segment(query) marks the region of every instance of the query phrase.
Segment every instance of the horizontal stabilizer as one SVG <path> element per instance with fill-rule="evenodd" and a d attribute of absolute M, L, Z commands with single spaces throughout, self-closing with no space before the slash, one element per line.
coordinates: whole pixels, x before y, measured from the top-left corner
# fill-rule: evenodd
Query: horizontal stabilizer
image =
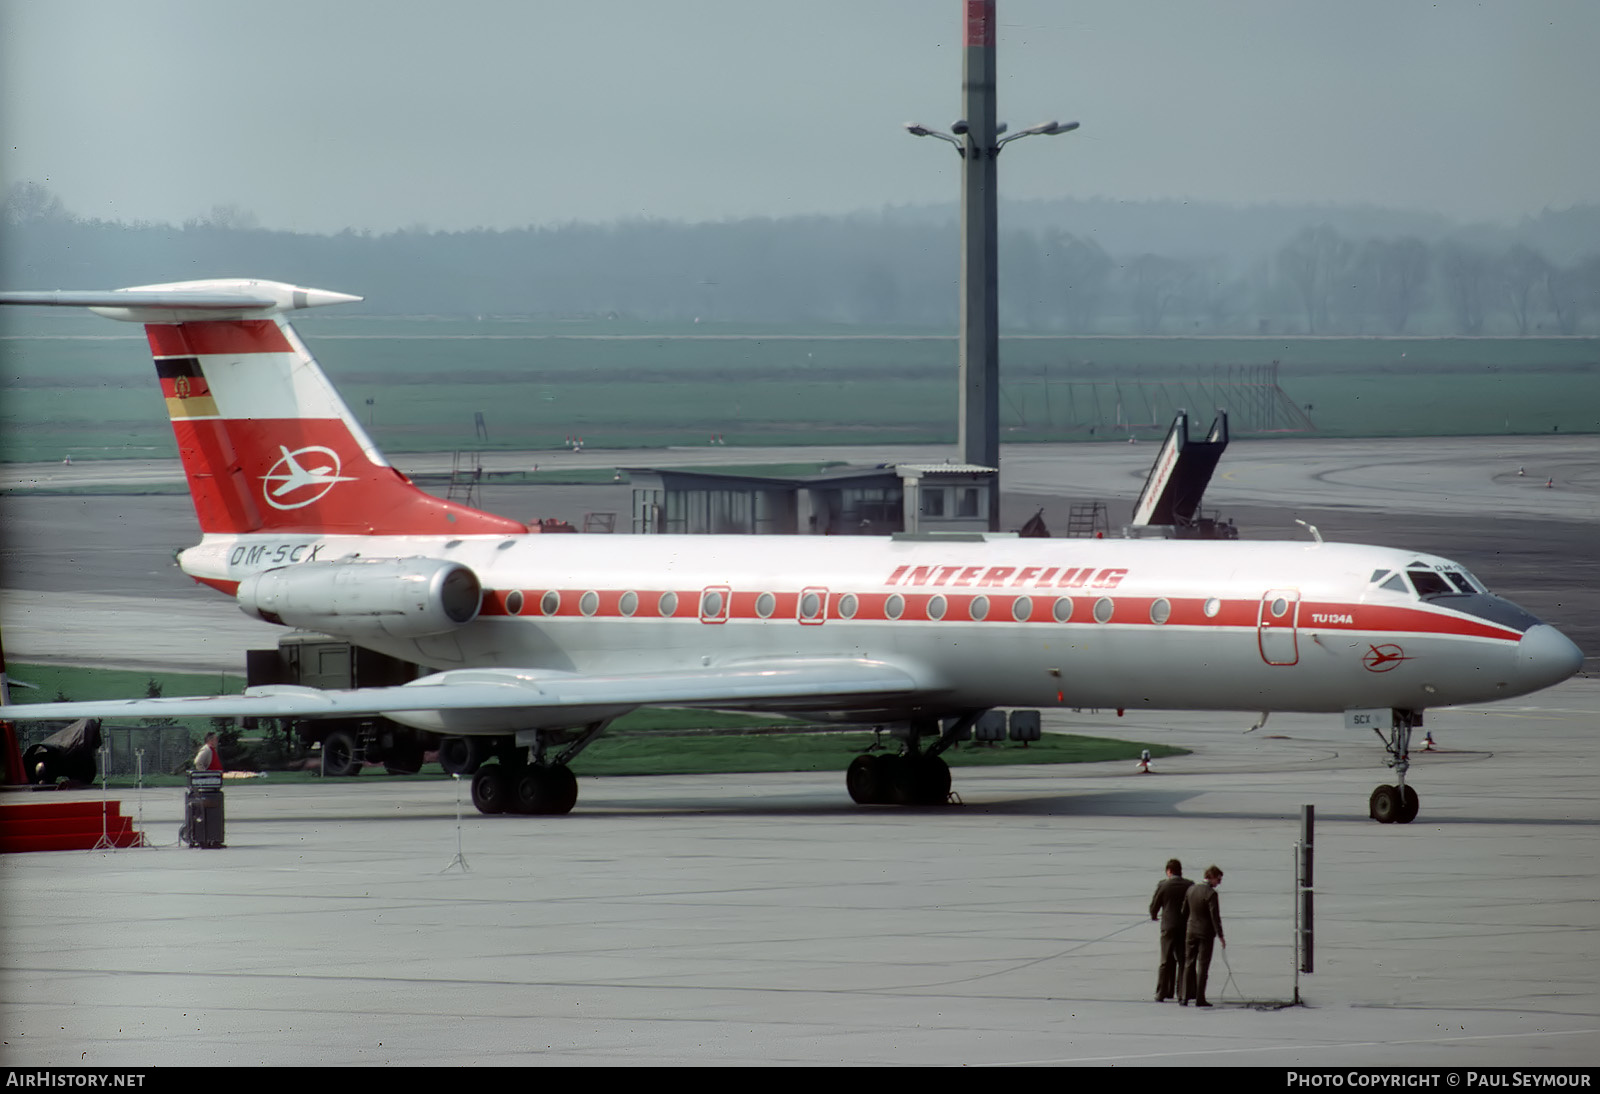
<path fill-rule="evenodd" d="M 187 318 L 211 320 L 245 316 L 257 318 L 289 311 L 362 300 L 359 296 L 256 279 L 211 279 L 108 290 L 0 292 L 0 304 L 89 308 L 108 318 L 139 322 L 175 322 Z"/>
<path fill-rule="evenodd" d="M 137 298 L 130 298 L 130 294 L 139 290 L 84 291 L 10 292 L 0 293 L 0 304 L 73 307 L 126 307 L 136 303 L 140 306 L 191 309 L 263 308 L 275 306 L 277 302 L 270 297 L 240 293 L 192 292 L 141 292 Z"/>

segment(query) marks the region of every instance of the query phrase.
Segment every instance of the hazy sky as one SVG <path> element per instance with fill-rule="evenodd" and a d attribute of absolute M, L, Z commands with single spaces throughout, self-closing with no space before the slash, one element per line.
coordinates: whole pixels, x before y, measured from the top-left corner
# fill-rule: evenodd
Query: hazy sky
<path fill-rule="evenodd" d="M 254 213 L 263 226 L 304 230 L 493 227 L 645 217 L 704 219 L 842 212 L 955 200 L 959 184 L 953 148 L 903 133 L 905 120 L 945 127 L 960 114 L 961 0 L 382 0 L 0 0 L 0 119 L 4 178 L 44 181 L 78 215 L 178 222 L 230 202 Z M 1002 159 L 1001 192 L 1009 198 L 1089 197 L 1382 205 L 1499 221 L 1600 199 L 1600 3 L 1595 0 L 1322 0 L 998 0 L 999 115 L 1015 129 L 1054 118 L 1084 123 L 1077 134 L 1012 143 Z"/>

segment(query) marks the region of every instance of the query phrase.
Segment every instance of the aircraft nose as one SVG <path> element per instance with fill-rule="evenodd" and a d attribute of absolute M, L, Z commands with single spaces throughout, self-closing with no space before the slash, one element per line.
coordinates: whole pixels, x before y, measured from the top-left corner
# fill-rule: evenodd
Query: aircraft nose
<path fill-rule="evenodd" d="M 1541 623 L 1529 628 L 1518 643 L 1517 672 L 1519 680 L 1531 690 L 1550 686 L 1566 679 L 1578 671 L 1584 660 L 1583 652 L 1556 627 Z"/>

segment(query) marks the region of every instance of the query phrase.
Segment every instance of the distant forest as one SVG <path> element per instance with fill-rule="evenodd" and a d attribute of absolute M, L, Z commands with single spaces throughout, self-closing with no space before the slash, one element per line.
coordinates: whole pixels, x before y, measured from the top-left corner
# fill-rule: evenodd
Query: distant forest
<path fill-rule="evenodd" d="M 0 289 L 103 288 L 206 277 L 255 276 L 362 294 L 369 315 L 522 316 L 642 322 L 868 326 L 902 330 L 954 330 L 957 314 L 957 222 L 954 207 L 897 207 L 870 214 L 748 219 L 697 223 L 646 221 L 446 232 L 420 227 L 382 233 L 303 234 L 259 228 L 250 212 L 226 205 L 181 225 L 109 222 L 74 216 L 44 185 L 24 181 L 7 187 L 0 247 Z M 1600 335 L 1600 205 L 1546 212 L 1512 227 L 1457 224 L 1435 214 L 1345 207 L 1233 207 L 1192 203 L 1067 200 L 1002 206 L 1000 297 L 1003 328 L 1009 333 L 1181 335 Z"/>

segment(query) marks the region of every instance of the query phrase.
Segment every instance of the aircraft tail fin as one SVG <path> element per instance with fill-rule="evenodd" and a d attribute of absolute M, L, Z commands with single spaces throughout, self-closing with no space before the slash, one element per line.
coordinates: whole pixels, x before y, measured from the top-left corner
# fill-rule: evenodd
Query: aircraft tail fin
<path fill-rule="evenodd" d="M 359 300 L 356 296 L 265 281 L 227 279 L 152 285 L 111 292 L 0 294 L 0 302 L 86 307 L 109 318 L 143 323 L 201 527 L 206 533 L 486 534 L 526 532 L 522 523 L 430 496 L 388 464 L 283 316 L 286 311 Z"/>

